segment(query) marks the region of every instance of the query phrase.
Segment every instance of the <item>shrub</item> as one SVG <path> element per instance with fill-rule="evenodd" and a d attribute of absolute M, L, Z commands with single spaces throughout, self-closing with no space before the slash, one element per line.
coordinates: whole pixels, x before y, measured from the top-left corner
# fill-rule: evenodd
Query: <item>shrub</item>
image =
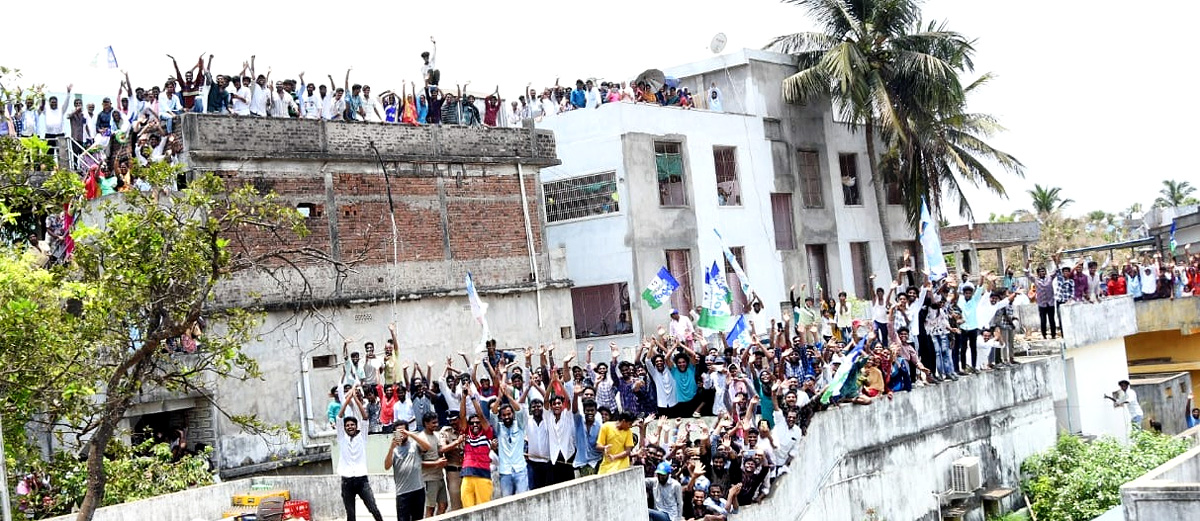
<path fill-rule="evenodd" d="M 1187 441 L 1145 431 L 1136 431 L 1125 445 L 1112 437 L 1105 437 L 1088 443 L 1073 435 L 1062 435 L 1054 448 L 1030 457 L 1022 463 L 1022 472 L 1025 477 L 1022 487 L 1032 503 L 1031 508 L 1039 521 L 1089 521 L 1120 503 L 1119 487 L 1155 468 L 1189 449 Z"/>

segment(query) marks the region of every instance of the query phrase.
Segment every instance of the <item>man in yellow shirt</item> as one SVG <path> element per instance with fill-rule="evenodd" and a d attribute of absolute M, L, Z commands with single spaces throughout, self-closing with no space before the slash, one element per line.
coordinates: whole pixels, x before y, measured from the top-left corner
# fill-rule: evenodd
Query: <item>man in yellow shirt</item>
<path fill-rule="evenodd" d="M 599 474 L 605 474 L 614 472 L 630 467 L 630 454 L 634 445 L 632 427 L 634 420 L 633 414 L 626 412 L 621 412 L 614 416 L 615 420 L 603 424 L 598 435 L 596 447 L 603 452 L 604 456 L 599 468 Z"/>

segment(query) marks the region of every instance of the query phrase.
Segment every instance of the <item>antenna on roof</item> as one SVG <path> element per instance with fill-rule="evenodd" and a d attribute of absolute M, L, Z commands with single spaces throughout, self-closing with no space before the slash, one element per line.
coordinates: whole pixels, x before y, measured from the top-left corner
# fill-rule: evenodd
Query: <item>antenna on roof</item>
<path fill-rule="evenodd" d="M 726 45 L 727 41 L 726 35 L 723 33 L 717 33 L 712 39 L 710 43 L 710 49 L 712 53 L 717 54 L 723 51 Z"/>

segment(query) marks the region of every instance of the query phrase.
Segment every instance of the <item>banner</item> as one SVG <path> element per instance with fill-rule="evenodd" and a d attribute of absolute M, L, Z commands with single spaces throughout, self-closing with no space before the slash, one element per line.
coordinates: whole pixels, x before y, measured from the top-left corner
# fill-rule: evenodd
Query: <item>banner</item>
<path fill-rule="evenodd" d="M 711 330 L 724 332 L 729 330 L 733 323 L 732 308 L 732 295 L 727 285 L 720 263 L 714 261 L 710 269 L 705 272 L 705 287 L 703 307 L 697 325 L 698 327 Z"/>
<path fill-rule="evenodd" d="M 652 309 L 657 309 L 663 305 L 674 291 L 678 289 L 679 284 L 665 267 L 661 267 L 655 278 L 642 293 L 642 297 Z"/>
<path fill-rule="evenodd" d="M 748 348 L 752 345 L 752 341 L 749 328 L 744 315 L 740 315 L 733 327 L 726 336 L 726 344 L 734 348 L 739 353 Z"/>
<path fill-rule="evenodd" d="M 98 51 L 94 56 L 91 62 L 91 66 L 94 68 L 99 68 L 118 69 L 118 63 L 112 46 L 106 46 Z"/>
<path fill-rule="evenodd" d="M 838 396 L 849 376 L 855 361 L 862 353 L 865 346 L 865 340 L 861 340 L 851 352 L 843 356 L 843 359 L 836 373 L 820 398 L 822 404 L 828 404 L 834 396 Z"/>
<path fill-rule="evenodd" d="M 736 257 L 725 243 L 720 233 L 714 227 L 714 231 L 719 241 L 726 259 L 739 279 L 744 294 L 749 298 L 754 294 L 751 288 L 749 280 L 742 267 Z"/>

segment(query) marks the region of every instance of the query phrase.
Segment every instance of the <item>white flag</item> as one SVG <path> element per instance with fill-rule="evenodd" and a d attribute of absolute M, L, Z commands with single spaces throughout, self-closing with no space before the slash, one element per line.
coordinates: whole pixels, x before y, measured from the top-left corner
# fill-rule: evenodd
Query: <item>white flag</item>
<path fill-rule="evenodd" d="M 940 280 L 946 277 L 948 273 L 940 240 L 938 224 L 933 222 L 925 201 L 922 199 L 919 230 L 919 238 L 924 254 L 925 263 L 931 280 Z"/>

